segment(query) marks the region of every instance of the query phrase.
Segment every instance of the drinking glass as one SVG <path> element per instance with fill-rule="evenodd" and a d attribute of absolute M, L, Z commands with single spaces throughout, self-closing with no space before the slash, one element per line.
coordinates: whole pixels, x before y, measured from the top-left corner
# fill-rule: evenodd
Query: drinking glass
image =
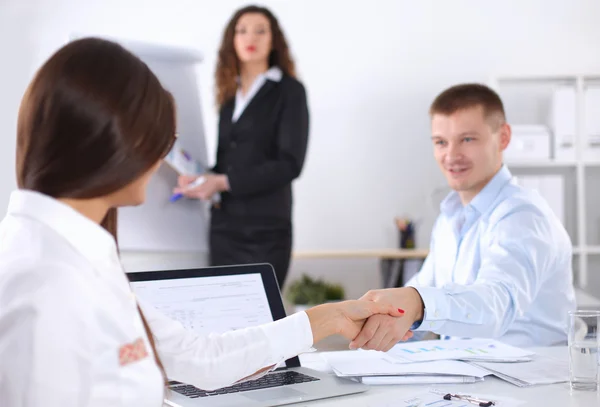
<path fill-rule="evenodd" d="M 569 329 L 568 336 L 570 379 L 570 385 L 572 390 L 583 390 L 598 391 L 600 382 L 599 374 L 600 358 L 599 354 L 600 346 L 600 336 L 598 330 L 600 323 L 600 310 L 577 310 L 569 312 Z"/>

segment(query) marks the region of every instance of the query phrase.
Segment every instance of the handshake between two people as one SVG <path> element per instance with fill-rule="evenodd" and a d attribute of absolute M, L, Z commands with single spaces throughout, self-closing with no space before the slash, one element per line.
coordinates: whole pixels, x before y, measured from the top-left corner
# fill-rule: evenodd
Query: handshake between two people
<path fill-rule="evenodd" d="M 360 348 L 370 350 L 387 351 L 400 341 L 405 341 L 412 337 L 411 326 L 423 318 L 423 303 L 418 291 L 411 287 L 387 289 L 370 291 L 358 300 L 354 300 L 325 304 L 314 307 L 306 311 L 311 325 L 314 344 L 327 337 L 336 334 L 343 336 L 350 341 L 349 349 L 356 349 Z"/>

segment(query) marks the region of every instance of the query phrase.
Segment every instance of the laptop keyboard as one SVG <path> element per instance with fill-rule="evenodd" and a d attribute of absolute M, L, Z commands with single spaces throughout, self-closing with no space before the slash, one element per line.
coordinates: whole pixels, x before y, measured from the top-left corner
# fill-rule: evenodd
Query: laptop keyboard
<path fill-rule="evenodd" d="M 205 391 L 190 385 L 174 381 L 169 381 L 169 388 L 176 392 L 191 398 L 196 398 L 235 393 L 267 388 L 284 386 L 288 385 L 311 382 L 321 380 L 295 371 L 283 371 L 271 373 L 257 379 L 248 381 L 213 391 Z"/>

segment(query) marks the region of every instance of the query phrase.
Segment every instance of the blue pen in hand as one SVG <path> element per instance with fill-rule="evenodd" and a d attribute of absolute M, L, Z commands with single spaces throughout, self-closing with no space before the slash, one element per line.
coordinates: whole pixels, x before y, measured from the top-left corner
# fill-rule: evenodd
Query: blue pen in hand
<path fill-rule="evenodd" d="M 185 189 L 191 189 L 196 187 L 199 186 L 205 182 L 205 179 L 202 175 L 195 180 L 186 186 Z M 171 196 L 170 201 L 171 202 L 175 202 L 182 198 L 184 196 L 183 193 L 176 193 Z"/>

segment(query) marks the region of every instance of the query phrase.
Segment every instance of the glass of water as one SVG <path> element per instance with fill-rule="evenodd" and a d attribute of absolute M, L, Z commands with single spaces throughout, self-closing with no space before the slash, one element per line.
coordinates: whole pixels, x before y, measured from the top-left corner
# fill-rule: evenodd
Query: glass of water
<path fill-rule="evenodd" d="M 570 374 L 570 385 L 572 390 L 585 390 L 598 391 L 600 382 L 600 358 L 599 354 L 600 346 L 600 336 L 599 332 L 600 320 L 600 310 L 578 310 L 569 312 L 569 328 L 568 339 Z"/>

